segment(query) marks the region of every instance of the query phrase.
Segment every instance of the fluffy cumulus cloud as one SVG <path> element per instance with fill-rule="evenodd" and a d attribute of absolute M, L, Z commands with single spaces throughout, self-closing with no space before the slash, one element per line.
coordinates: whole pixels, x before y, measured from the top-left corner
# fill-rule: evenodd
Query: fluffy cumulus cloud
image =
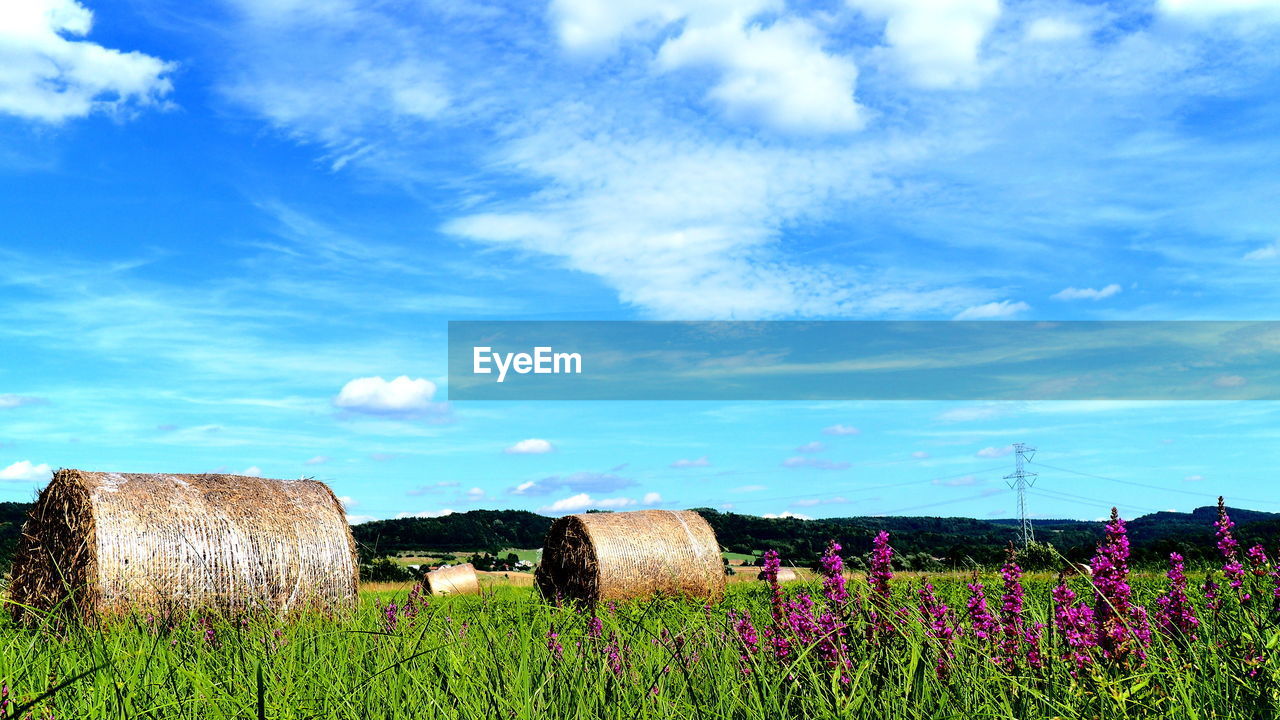
<path fill-rule="evenodd" d="M 11 464 L 0 471 L 0 481 L 24 481 L 41 482 L 49 480 L 52 475 L 52 468 L 47 464 L 34 464 L 27 460 L 22 460 Z"/>
<path fill-rule="evenodd" d="M 826 445 L 819 441 L 811 441 L 795 448 L 795 452 L 803 454 L 810 454 L 822 452 L 826 449 Z"/>
<path fill-rule="evenodd" d="M 338 496 L 338 499 L 344 510 L 349 510 L 359 505 L 358 501 L 352 497 L 343 495 L 345 496 Z"/>
<path fill-rule="evenodd" d="M 775 17 L 784 6 L 776 0 L 747 0 L 743 2 L 691 0 L 650 3 L 616 2 L 612 0 L 555 0 L 548 11 L 564 48 L 598 54 L 615 48 L 622 39 L 645 39 L 673 26 L 679 29 L 665 38 L 654 59 L 654 68 L 661 73 L 706 67 L 719 76 L 707 93 L 708 99 L 721 106 L 731 117 L 760 122 L 776 129 L 791 132 L 840 132 L 860 129 L 866 120 L 854 97 L 858 69 L 851 59 L 824 50 L 826 38 L 811 22 L 797 17 Z"/>
<path fill-rule="evenodd" d="M 18 0 L 0 3 L 0 113 L 37 121 L 56 123 L 96 112 L 118 112 L 128 108 L 160 104 L 173 88 L 169 76 L 175 65 L 144 53 L 111 49 L 84 39 L 93 27 L 93 12 L 75 0 Z"/>
<path fill-rule="evenodd" d="M 762 515 L 763 518 L 770 519 L 782 519 L 787 518 L 803 520 L 811 520 L 812 517 L 790 511 L 784 511 L 779 513 L 766 513 Z"/>
<path fill-rule="evenodd" d="M 262 470 L 257 466 L 250 466 L 244 469 L 240 474 L 245 476 L 254 477 L 260 477 L 262 474 Z"/>
<path fill-rule="evenodd" d="M 1113 283 L 1099 289 L 1089 288 L 1082 288 L 1068 287 L 1050 296 L 1054 299 L 1061 300 L 1101 300 L 1115 295 L 1121 292 L 1123 288 L 1118 284 Z"/>
<path fill-rule="evenodd" d="M 378 520 L 378 518 L 372 515 L 348 514 L 345 516 L 349 525 L 357 525 Z"/>
<path fill-rule="evenodd" d="M 555 448 L 552 443 L 544 439 L 536 438 L 530 438 L 519 441 L 503 450 L 505 454 L 544 454 L 553 452 Z"/>
<path fill-rule="evenodd" d="M 347 411 L 371 415 L 392 416 L 418 416 L 438 409 L 438 405 L 432 402 L 437 386 L 430 381 L 422 378 L 412 379 L 403 375 L 389 381 L 379 376 L 354 379 L 345 384 L 333 401 L 334 406 Z"/>
<path fill-rule="evenodd" d="M 845 0 L 849 6 L 884 22 L 884 40 L 894 61 L 905 69 L 908 76 L 915 84 L 928 88 L 944 88 L 975 85 L 981 78 L 981 47 L 1000 16 L 1000 0 Z"/>
<path fill-rule="evenodd" d="M 967 308 L 954 316 L 954 320 L 995 320 L 1012 318 L 1031 309 L 1026 302 L 1003 300 L 978 305 Z"/>
<path fill-rule="evenodd" d="M 695 468 L 709 467 L 711 464 L 705 455 L 695 459 L 679 459 L 671 463 L 670 467 L 678 469 Z"/>
<path fill-rule="evenodd" d="M 541 508 L 541 511 L 554 514 L 559 513 L 571 513 L 589 509 L 619 509 L 635 505 L 637 501 L 633 498 L 623 497 L 605 498 L 595 499 L 587 493 L 581 493 L 559 500 Z"/>

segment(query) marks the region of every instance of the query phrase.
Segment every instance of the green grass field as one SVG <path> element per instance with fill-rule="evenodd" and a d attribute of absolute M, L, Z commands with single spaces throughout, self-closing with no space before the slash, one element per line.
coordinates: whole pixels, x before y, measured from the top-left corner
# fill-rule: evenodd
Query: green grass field
<path fill-rule="evenodd" d="M 765 583 L 732 584 L 724 601 L 712 607 L 671 600 L 636 602 L 600 609 L 600 631 L 591 629 L 591 614 L 550 606 L 528 588 L 487 585 L 485 596 L 427 599 L 407 612 L 405 589 L 364 591 L 360 609 L 348 617 L 307 616 L 287 623 L 261 618 L 239 622 L 191 617 L 166 628 L 140 617 L 101 627 L 0 627 L 0 680 L 10 693 L 0 717 L 65 718 L 826 718 L 1272 717 L 1280 677 L 1279 632 L 1271 618 L 1255 622 L 1233 615 L 1205 621 L 1195 643 L 1154 638 L 1144 662 L 1133 656 L 1113 662 L 1100 659 L 1087 671 L 1071 675 L 1071 664 L 1058 661 L 1063 639 L 1050 627 L 1044 631 L 1045 668 L 1001 667 L 991 660 L 999 648 L 968 633 L 956 637 L 949 676 L 934 673 L 940 642 L 927 634 L 915 603 L 921 578 L 895 578 L 894 603 L 905 608 L 892 633 L 868 640 L 866 617 L 850 615 L 846 664 L 833 664 L 819 657 L 820 648 L 795 646 L 781 661 L 765 646 L 772 601 Z M 1027 581 L 1025 622 L 1052 625 L 1049 578 Z M 964 577 L 934 578 L 939 599 L 962 613 L 968 593 Z M 1137 600 L 1153 605 L 1165 582 L 1157 574 L 1132 578 Z M 759 649 L 751 652 L 733 618 L 748 612 L 761 632 Z M 850 580 L 854 607 L 866 607 L 866 582 L 859 576 Z M 817 583 L 784 586 L 790 600 L 800 593 L 820 596 Z M 999 576 L 987 576 L 993 610 L 999 607 Z M 395 622 L 388 621 L 388 603 L 396 603 Z"/>

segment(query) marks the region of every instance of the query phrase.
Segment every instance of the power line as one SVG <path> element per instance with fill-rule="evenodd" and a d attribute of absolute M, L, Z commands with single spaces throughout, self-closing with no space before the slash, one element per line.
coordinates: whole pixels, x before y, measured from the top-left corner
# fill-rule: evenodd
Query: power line
<path fill-rule="evenodd" d="M 1022 547 L 1026 548 L 1034 539 L 1034 534 L 1026 503 L 1026 492 L 1028 488 L 1034 486 L 1038 473 L 1024 471 L 1024 463 L 1029 461 L 1034 455 L 1036 449 L 1023 443 L 1014 443 L 1015 454 L 1015 472 L 1004 477 L 1010 488 L 1017 491 L 1019 517 L 1020 521 L 1020 536 Z"/>
<path fill-rule="evenodd" d="M 937 482 L 959 478 L 1000 469 L 1002 464 L 976 470 L 958 473 L 951 475 L 902 482 L 852 488 L 847 490 L 847 494 L 859 494 L 869 491 L 898 488 Z M 744 504 L 814 498 L 829 495 L 840 490 L 829 490 L 819 493 L 763 498 L 751 498 L 743 500 L 734 500 L 735 504 Z"/>
<path fill-rule="evenodd" d="M 1036 462 L 1039 466 L 1080 476 L 1093 478 L 1133 486 L 1159 490 L 1163 492 L 1178 494 L 1202 498 L 1206 497 L 1217 498 L 1217 493 L 1205 493 L 1173 489 L 1151 484 L 1109 477 L 1057 467 L 1040 462 Z M 1280 503 L 1275 500 L 1267 500 L 1237 496 L 1232 499 L 1241 501 L 1274 505 Z"/>

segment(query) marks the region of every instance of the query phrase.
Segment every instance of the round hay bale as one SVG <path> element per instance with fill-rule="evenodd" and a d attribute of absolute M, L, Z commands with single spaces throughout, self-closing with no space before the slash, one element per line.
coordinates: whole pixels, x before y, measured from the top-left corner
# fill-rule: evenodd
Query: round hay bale
<path fill-rule="evenodd" d="M 333 609 L 355 606 L 358 590 L 358 568 L 354 540 L 340 502 L 325 484 L 312 480 L 277 480 L 246 476 L 102 473 L 60 469 L 39 495 L 26 522 L 13 565 L 10 594 L 21 617 L 23 605 L 39 610 L 63 609 L 83 614 L 116 615 L 140 610 L 176 615 L 193 609 L 232 611 L 266 610 L 284 612 L 303 607 Z"/>
<path fill-rule="evenodd" d="M 777 580 L 779 583 L 792 582 L 798 581 L 798 576 L 794 569 L 786 567 L 783 567 L 778 569 Z M 757 579 L 762 581 L 767 580 L 763 571 L 758 574 Z"/>
<path fill-rule="evenodd" d="M 691 511 L 645 510 L 641 511 L 570 515 L 556 520 L 548 531 L 536 580 L 541 593 L 550 600 L 571 599 L 593 604 L 600 602 L 650 596 L 654 594 L 679 595 L 717 600 L 723 596 L 725 585 L 723 563 L 714 531 L 700 515 Z"/>
<path fill-rule="evenodd" d="M 478 579 L 474 566 L 470 563 L 464 563 L 425 573 L 423 583 L 430 595 L 471 594 L 480 594 Z"/>

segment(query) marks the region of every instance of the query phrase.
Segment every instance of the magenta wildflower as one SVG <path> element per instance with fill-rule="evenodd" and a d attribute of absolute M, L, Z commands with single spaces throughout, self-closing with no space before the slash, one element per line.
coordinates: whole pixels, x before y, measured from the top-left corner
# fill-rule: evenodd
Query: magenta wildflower
<path fill-rule="evenodd" d="M 9 710 L 10 702 L 9 698 L 10 694 L 10 690 L 7 684 L 0 685 L 0 720 L 3 720 L 9 717 Z"/>
<path fill-rule="evenodd" d="M 1066 646 L 1062 659 L 1074 665 L 1073 675 L 1094 661 L 1091 651 L 1097 644 L 1095 630 L 1095 619 L 1093 609 L 1083 602 L 1078 602 L 1076 593 L 1069 588 L 1065 582 L 1060 582 L 1052 594 L 1054 606 L 1054 620 Z"/>
<path fill-rule="evenodd" d="M 611 633 L 609 638 L 609 642 L 605 649 L 606 659 L 607 664 L 611 672 L 617 676 L 621 676 L 624 669 L 624 665 L 621 653 L 621 648 L 615 635 Z"/>
<path fill-rule="evenodd" d="M 387 633 L 391 633 L 395 631 L 398 623 L 399 611 L 397 604 L 393 602 L 387 605 L 384 611 L 385 629 Z"/>
<path fill-rule="evenodd" d="M 1219 587 L 1212 579 L 1207 578 L 1202 586 L 1203 595 L 1206 601 L 1206 606 L 1215 613 L 1221 609 L 1222 599 L 1218 593 Z"/>
<path fill-rule="evenodd" d="M 939 652 L 935 662 L 935 674 L 940 679 L 946 679 L 949 675 L 951 662 L 954 658 L 953 640 L 958 631 L 952 623 L 948 606 L 940 602 L 934 594 L 934 587 L 925 579 L 918 593 L 920 604 L 921 621 L 925 628 L 926 635 L 939 641 Z"/>
<path fill-rule="evenodd" d="M 871 622 L 868 628 L 868 634 L 873 638 L 878 634 L 893 633 L 894 626 L 889 609 L 891 593 L 890 583 L 893 577 L 892 565 L 893 549 L 889 542 L 889 532 L 881 531 L 874 537 L 870 572 L 867 577 L 871 592 L 872 609 L 869 614 Z"/>
<path fill-rule="evenodd" d="M 732 623 L 738 639 L 744 649 L 740 657 L 742 664 L 742 673 L 747 674 L 751 673 L 750 657 L 759 651 L 759 635 L 749 615 L 745 613 L 740 616 L 730 612 L 729 618 Z"/>
<path fill-rule="evenodd" d="M 775 623 L 783 623 L 784 615 L 784 597 L 778 579 L 778 572 L 781 567 L 781 560 L 777 550 L 769 550 L 764 555 L 764 562 L 761 574 L 768 583 L 771 591 L 771 602 Z"/>
<path fill-rule="evenodd" d="M 1128 581 L 1128 562 L 1130 546 L 1124 521 L 1120 518 L 1116 509 L 1112 508 L 1111 519 L 1106 528 L 1106 534 L 1091 562 L 1095 592 L 1094 611 L 1098 632 L 1098 644 L 1106 658 L 1119 658 L 1133 649 L 1140 658 L 1146 656 L 1142 646 L 1151 636 L 1145 609 L 1137 610 L 1132 603 L 1132 589 Z"/>
<path fill-rule="evenodd" d="M 546 633 L 547 646 L 548 650 L 552 655 L 554 659 L 558 661 L 563 658 L 563 645 L 558 641 L 559 635 L 553 628 Z"/>
<path fill-rule="evenodd" d="M 211 620 L 207 617 L 203 617 L 198 621 L 203 630 L 202 637 L 206 644 L 212 647 L 216 647 L 219 645 L 216 631 Z"/>
<path fill-rule="evenodd" d="M 998 621 L 993 617 L 988 609 L 984 586 L 976 581 L 976 576 L 975 581 L 967 585 L 970 595 L 966 605 L 967 612 L 969 617 L 971 630 L 974 636 L 983 640 L 992 640 L 999 631 Z"/>
<path fill-rule="evenodd" d="M 603 633 L 603 627 L 601 619 L 594 615 L 588 622 L 587 631 L 587 636 L 596 639 L 601 637 Z"/>
<path fill-rule="evenodd" d="M 1156 623 L 1161 632 L 1174 637 L 1181 636 L 1193 642 L 1196 638 L 1195 631 L 1199 623 L 1187 594 L 1187 579 L 1185 575 L 1184 558 L 1176 552 L 1169 555 L 1170 567 L 1166 574 L 1170 586 L 1157 600 Z"/>
<path fill-rule="evenodd" d="M 843 573 L 845 563 L 839 554 L 842 548 L 838 543 L 832 541 L 820 559 L 820 572 L 824 576 L 823 587 L 823 593 L 828 601 L 838 606 L 844 604 L 849 598 Z"/>
<path fill-rule="evenodd" d="M 1022 644 L 1025 640 L 1022 614 L 1024 607 L 1024 590 L 1021 584 L 1022 570 L 1016 560 L 1016 553 L 1011 543 L 1008 549 L 1006 562 L 1002 567 L 1003 591 L 999 616 L 1001 635 L 998 654 L 992 660 L 1011 672 L 1016 669 Z"/>
<path fill-rule="evenodd" d="M 1222 569 L 1230 587 L 1239 592 L 1242 587 L 1245 575 L 1244 567 L 1238 558 L 1238 543 L 1235 539 L 1232 532 L 1235 524 L 1230 518 L 1226 511 L 1224 499 L 1221 495 L 1218 499 L 1218 519 L 1214 522 L 1217 539 L 1217 546 L 1224 558 L 1225 562 Z"/>

